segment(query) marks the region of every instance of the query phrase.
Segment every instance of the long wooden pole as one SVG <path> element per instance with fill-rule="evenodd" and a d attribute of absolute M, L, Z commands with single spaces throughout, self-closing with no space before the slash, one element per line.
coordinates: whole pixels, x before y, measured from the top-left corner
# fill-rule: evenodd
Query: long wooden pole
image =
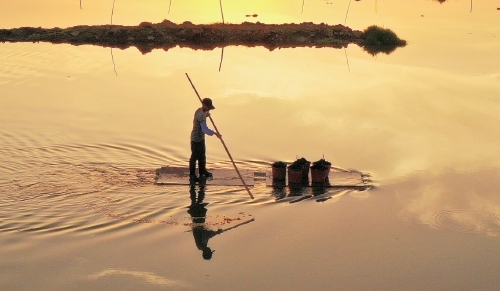
<path fill-rule="evenodd" d="M 245 182 L 238 169 L 222 137 L 220 139 L 232 163 L 237 173 L 248 193 L 251 199 L 255 199 L 254 198 L 248 187 Z M 199 99 L 200 103 L 202 100 L 199 94 L 189 76 L 187 73 L 185 73 L 191 85 Z M 209 116 L 209 118 L 215 130 L 218 134 L 220 134 L 211 116 Z"/>

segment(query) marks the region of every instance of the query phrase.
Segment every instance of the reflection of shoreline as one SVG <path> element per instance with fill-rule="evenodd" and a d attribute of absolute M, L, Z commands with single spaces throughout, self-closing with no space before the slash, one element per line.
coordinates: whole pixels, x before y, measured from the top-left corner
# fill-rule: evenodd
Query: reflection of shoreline
<path fill-rule="evenodd" d="M 364 47 L 367 51 L 386 52 L 394 50 L 397 46 L 404 46 L 404 40 L 398 45 L 374 47 L 363 44 L 368 38 L 364 32 L 347 27 L 340 24 L 334 25 L 308 23 L 294 24 L 269 24 L 245 22 L 241 24 L 204 24 L 196 25 L 189 22 L 178 24 L 165 20 L 161 23 L 155 24 L 144 22 L 137 26 L 106 25 L 86 26 L 76 26 L 63 29 L 59 28 L 44 28 L 26 27 L 10 29 L 0 29 L 0 42 L 30 42 L 43 41 L 53 43 L 67 43 L 76 45 L 87 44 L 109 47 L 124 48 L 135 46 L 143 53 L 147 53 L 155 49 L 167 50 L 177 46 L 208 50 L 232 45 L 261 46 L 273 50 L 277 48 L 312 47 L 325 47 L 342 48 L 352 43 Z"/>

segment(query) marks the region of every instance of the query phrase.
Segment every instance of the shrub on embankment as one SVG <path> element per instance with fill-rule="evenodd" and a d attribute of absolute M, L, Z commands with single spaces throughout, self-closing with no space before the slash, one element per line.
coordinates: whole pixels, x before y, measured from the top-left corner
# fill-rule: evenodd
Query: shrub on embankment
<path fill-rule="evenodd" d="M 364 50 L 373 55 L 379 52 L 383 52 L 387 54 L 391 53 L 393 51 L 398 47 L 404 46 L 408 43 L 404 40 L 399 38 L 393 31 L 389 29 L 385 29 L 377 26 L 371 26 L 363 31 L 362 39 L 363 39 L 362 43 Z"/>

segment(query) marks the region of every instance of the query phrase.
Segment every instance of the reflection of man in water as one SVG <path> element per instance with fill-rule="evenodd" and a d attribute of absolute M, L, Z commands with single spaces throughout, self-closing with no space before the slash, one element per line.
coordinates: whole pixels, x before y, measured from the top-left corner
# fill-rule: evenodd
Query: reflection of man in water
<path fill-rule="evenodd" d="M 206 227 L 205 222 L 207 210 L 205 206 L 209 203 L 204 203 L 203 201 L 205 194 L 205 186 L 200 184 L 198 193 L 196 193 L 195 185 L 190 185 L 190 192 L 191 204 L 188 211 L 187 211 L 190 215 L 193 223 L 192 230 L 195 242 L 198 249 L 202 251 L 202 255 L 205 260 L 211 260 L 213 252 L 209 246 L 208 248 L 208 243 L 209 239 L 224 231 L 221 229 L 214 231 Z"/>

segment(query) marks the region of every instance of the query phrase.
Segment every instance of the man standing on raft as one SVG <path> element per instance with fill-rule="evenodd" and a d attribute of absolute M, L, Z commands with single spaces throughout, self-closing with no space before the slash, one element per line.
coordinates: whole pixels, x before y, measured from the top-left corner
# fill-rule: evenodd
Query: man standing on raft
<path fill-rule="evenodd" d="M 216 135 L 220 140 L 221 135 L 213 130 L 209 129 L 206 123 L 206 118 L 210 116 L 209 111 L 215 109 L 210 98 L 204 98 L 202 101 L 202 107 L 197 109 L 195 112 L 193 122 L 193 128 L 191 134 L 191 156 L 189 161 L 190 179 L 191 182 L 198 182 L 200 178 L 196 176 L 196 160 L 198 162 L 199 177 L 209 177 L 213 175 L 206 170 L 206 158 L 205 133 L 211 136 Z"/>

